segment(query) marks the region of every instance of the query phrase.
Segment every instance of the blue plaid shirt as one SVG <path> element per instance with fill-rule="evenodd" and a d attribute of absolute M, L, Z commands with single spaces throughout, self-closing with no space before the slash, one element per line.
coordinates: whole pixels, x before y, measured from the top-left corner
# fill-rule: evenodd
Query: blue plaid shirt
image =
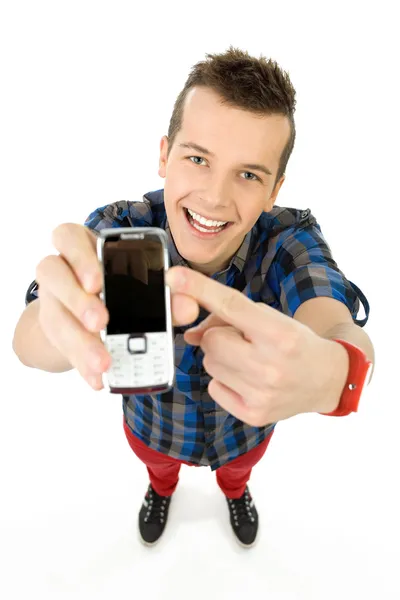
<path fill-rule="evenodd" d="M 292 317 L 300 304 L 313 297 L 322 296 L 332 297 L 344 303 L 349 309 L 355 323 L 362 327 L 366 324 L 369 314 L 368 301 L 358 287 L 348 280 L 338 267 L 310 209 L 302 210 L 274 206 L 270 212 L 264 212 L 248 234 L 227 268 L 212 277 L 220 283 L 238 289 L 255 302 L 263 302 L 287 315 Z M 203 368 L 203 351 L 198 347 L 188 345 L 183 338 L 184 331 L 194 324 L 174 328 L 175 348 L 175 382 L 172 391 L 156 395 L 128 395 L 122 397 L 124 417 L 131 431 L 150 448 L 170 456 L 197 465 L 210 466 L 212 471 L 254 448 L 266 438 L 274 428 L 275 422 L 259 428 L 247 425 L 220 407 L 210 396 L 207 390 L 210 377 Z M 120 201 L 95 209 L 84 223 L 95 233 L 104 228 L 116 227 L 155 226 L 167 231 L 171 265 L 188 265 L 178 252 L 171 234 L 164 205 L 164 189 L 144 194 L 143 201 Z M 31 285 L 26 302 L 37 297 L 37 286 Z M 360 321 L 356 319 L 362 300 L 366 317 Z M 202 310 L 196 324 L 209 314 Z"/>

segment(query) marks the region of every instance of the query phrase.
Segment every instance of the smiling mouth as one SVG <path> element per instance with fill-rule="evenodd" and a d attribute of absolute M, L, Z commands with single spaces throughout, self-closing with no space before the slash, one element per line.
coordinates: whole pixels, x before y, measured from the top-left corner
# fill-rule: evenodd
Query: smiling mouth
<path fill-rule="evenodd" d="M 185 215 L 190 225 L 195 229 L 203 233 L 218 233 L 222 231 L 233 224 L 229 221 L 225 222 L 219 221 L 213 221 L 203 222 L 205 221 L 204 217 L 202 222 L 198 219 L 199 215 L 188 209 L 184 208 Z M 196 215 L 196 219 L 193 215 Z"/>

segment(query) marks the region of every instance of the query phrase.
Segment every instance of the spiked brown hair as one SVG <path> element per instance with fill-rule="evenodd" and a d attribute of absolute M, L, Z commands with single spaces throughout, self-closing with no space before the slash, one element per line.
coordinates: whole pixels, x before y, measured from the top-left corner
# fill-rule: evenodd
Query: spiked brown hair
<path fill-rule="evenodd" d="M 293 149 L 296 135 L 294 116 L 296 101 L 295 97 L 296 93 L 287 72 L 281 70 L 277 63 L 271 59 L 267 59 L 261 55 L 259 59 L 251 56 L 247 52 L 231 46 L 224 54 L 206 54 L 206 60 L 194 65 L 182 90 L 176 99 L 170 121 L 168 132 L 169 143 L 168 148 L 168 157 L 182 124 L 185 99 L 190 89 L 196 86 L 206 86 L 220 95 L 222 104 L 246 110 L 260 116 L 275 114 L 287 116 L 290 124 L 290 136 L 282 153 L 274 186 L 285 172 L 286 166 Z"/>

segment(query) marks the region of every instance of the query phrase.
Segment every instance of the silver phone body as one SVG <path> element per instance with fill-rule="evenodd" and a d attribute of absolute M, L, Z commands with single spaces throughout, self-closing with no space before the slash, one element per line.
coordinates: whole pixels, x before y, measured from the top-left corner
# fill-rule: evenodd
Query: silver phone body
<path fill-rule="evenodd" d="M 128 394 L 141 394 L 162 393 L 172 388 L 174 379 L 174 352 L 170 289 L 165 283 L 165 275 L 169 267 L 168 240 L 165 231 L 159 228 L 138 228 L 111 228 L 100 230 L 97 241 L 97 255 L 102 266 L 103 284 L 100 297 L 108 309 L 110 317 L 106 328 L 101 331 L 101 338 L 112 358 L 112 364 L 108 371 L 103 374 L 103 384 L 111 393 Z"/>

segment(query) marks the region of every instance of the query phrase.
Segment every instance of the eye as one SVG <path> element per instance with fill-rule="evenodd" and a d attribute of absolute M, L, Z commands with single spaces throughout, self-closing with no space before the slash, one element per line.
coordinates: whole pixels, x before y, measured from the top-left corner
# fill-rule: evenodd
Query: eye
<path fill-rule="evenodd" d="M 201 157 L 197 156 L 190 156 L 186 158 L 189 158 L 189 160 L 195 159 L 199 159 L 200 161 L 204 160 L 206 160 Z M 193 162 L 195 163 L 193 164 L 199 165 L 200 163 L 192 161 Z"/>
<path fill-rule="evenodd" d="M 243 178 L 249 181 L 260 181 L 261 183 L 261 179 L 256 175 L 250 172 L 243 172 L 251 176 L 251 178 L 244 177 L 246 178 Z M 190 160 L 195 164 L 199 166 L 201 166 L 200 162 L 194 162 L 196 161 L 191 159 L 197 159 L 200 161 L 205 161 L 205 159 L 199 156 L 187 156 L 189 157 L 185 157 Z"/>
<path fill-rule="evenodd" d="M 254 174 L 250 172 L 245 172 L 245 174 L 251 175 L 252 179 L 246 178 L 245 176 L 245 179 L 252 181 L 261 181 L 259 177 Z"/>

